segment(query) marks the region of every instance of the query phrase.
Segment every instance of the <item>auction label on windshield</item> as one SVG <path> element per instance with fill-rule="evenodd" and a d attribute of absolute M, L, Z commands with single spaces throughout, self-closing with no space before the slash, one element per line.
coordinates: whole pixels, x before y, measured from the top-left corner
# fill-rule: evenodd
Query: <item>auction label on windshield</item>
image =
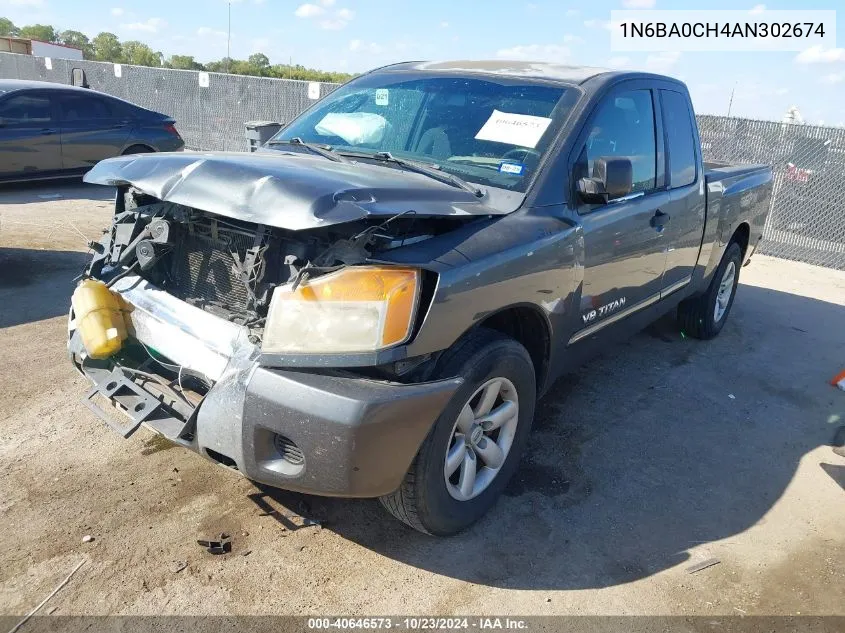
<path fill-rule="evenodd" d="M 833 51 L 836 46 L 836 12 L 832 10 L 770 10 L 760 4 L 749 10 L 613 10 L 608 28 L 611 32 L 611 52 L 632 52 L 755 51 Z"/>
<path fill-rule="evenodd" d="M 474 139 L 494 141 L 534 149 L 551 122 L 549 118 L 503 112 L 494 109 L 492 114 L 476 135 Z"/>

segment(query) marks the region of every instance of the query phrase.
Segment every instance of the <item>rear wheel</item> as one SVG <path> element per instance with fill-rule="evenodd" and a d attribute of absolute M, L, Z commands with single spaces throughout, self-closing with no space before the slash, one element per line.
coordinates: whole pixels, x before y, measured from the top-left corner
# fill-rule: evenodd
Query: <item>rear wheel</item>
<path fill-rule="evenodd" d="M 735 297 L 742 257 L 742 250 L 738 244 L 733 242 L 728 247 L 719 266 L 715 272 L 706 292 L 702 295 L 685 300 L 678 305 L 678 320 L 684 333 L 699 339 L 709 339 L 718 335 L 727 319 Z"/>
<path fill-rule="evenodd" d="M 492 507 L 516 469 L 532 423 L 536 398 L 536 386 L 533 364 L 525 348 L 517 342 L 497 332 L 481 328 L 471 334 L 443 359 L 439 377 L 462 376 L 465 380 L 437 421 L 422 445 L 400 488 L 379 500 L 392 515 L 421 532 L 443 536 L 455 534 L 473 524 Z"/>
<path fill-rule="evenodd" d="M 155 151 L 151 148 L 144 145 L 137 144 L 127 147 L 122 153 L 122 155 L 127 155 L 145 153 L 151 153 Z"/>

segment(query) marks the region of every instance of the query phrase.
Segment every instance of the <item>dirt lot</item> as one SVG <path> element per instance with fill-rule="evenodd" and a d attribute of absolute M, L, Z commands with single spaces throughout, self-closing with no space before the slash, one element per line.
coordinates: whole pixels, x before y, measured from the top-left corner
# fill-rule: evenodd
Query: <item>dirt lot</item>
<path fill-rule="evenodd" d="M 488 517 L 468 533 L 446 540 L 421 536 L 388 517 L 376 502 L 323 499 L 262 489 L 207 460 L 156 440 L 145 429 L 124 441 L 79 403 L 87 385 L 65 359 L 66 312 L 74 279 L 87 262 L 81 233 L 95 238 L 110 216 L 111 191 L 79 185 L 43 185 L 0 190 L 0 562 L 0 614 L 23 614 L 33 607 L 83 558 L 89 562 L 50 604 L 61 614 L 602 614 L 845 614 L 845 461 L 828 446 L 845 417 L 845 394 L 826 383 L 845 366 L 845 273 L 760 256 L 743 272 L 734 311 L 720 338 L 708 343 L 682 338 L 669 318 L 557 384 L 541 404 L 529 454 L 507 494 Z M 232 554 L 212 557 L 195 542 L 224 531 L 234 535 Z M 298 527 L 291 513 L 320 519 L 324 527 Z M 690 575 L 688 567 L 715 556 L 721 563 Z M 185 561 L 188 567 L 176 572 L 172 561 Z"/>

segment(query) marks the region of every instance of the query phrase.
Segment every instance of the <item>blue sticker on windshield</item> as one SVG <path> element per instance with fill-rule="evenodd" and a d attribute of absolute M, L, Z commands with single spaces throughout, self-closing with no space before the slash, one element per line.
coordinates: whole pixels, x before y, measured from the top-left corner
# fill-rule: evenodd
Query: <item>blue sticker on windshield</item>
<path fill-rule="evenodd" d="M 525 169 L 525 164 L 516 162 L 502 162 L 499 167 L 498 171 L 502 173 L 510 174 L 515 175 L 522 175 Z"/>

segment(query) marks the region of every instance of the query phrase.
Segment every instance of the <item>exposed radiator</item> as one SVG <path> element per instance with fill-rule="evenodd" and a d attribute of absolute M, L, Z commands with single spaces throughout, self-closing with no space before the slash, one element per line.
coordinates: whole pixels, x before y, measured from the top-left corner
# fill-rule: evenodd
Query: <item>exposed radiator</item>
<path fill-rule="evenodd" d="M 196 232 L 184 231 L 172 252 L 171 282 L 167 288 L 170 293 L 190 303 L 200 306 L 207 304 L 218 305 L 234 312 L 242 312 L 250 308 L 250 294 L 244 281 L 240 279 L 236 261 L 243 262 L 248 250 L 254 246 L 254 238 L 237 232 L 218 229 L 216 238 Z"/>

